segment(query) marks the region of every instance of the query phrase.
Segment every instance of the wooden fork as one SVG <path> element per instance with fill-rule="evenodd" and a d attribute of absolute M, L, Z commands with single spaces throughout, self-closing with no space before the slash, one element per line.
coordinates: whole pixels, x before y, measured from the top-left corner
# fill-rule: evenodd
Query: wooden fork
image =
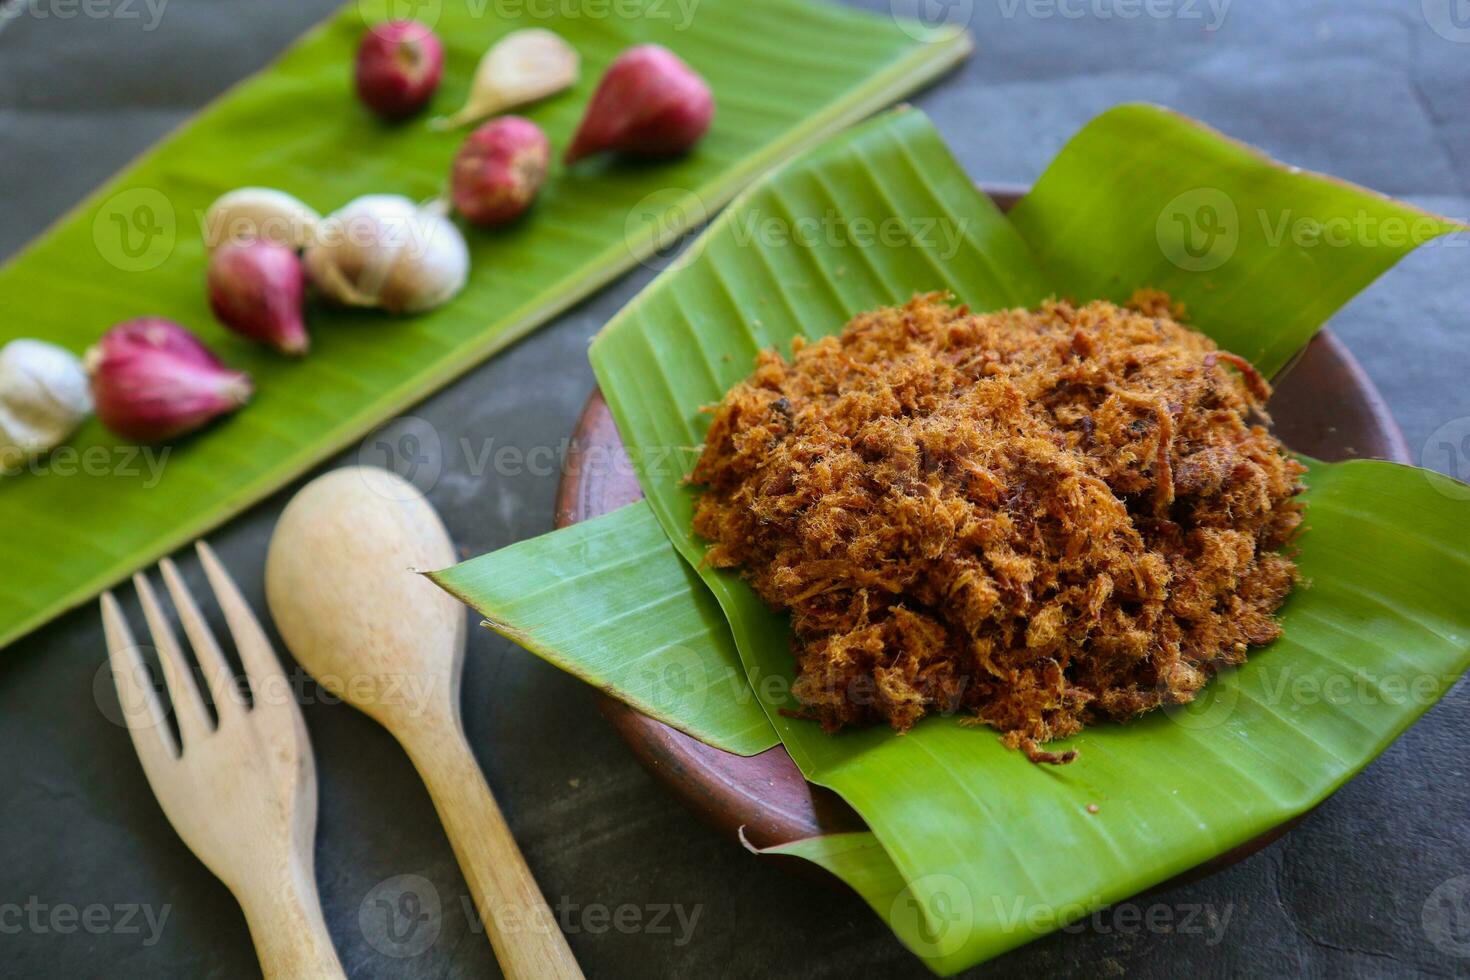
<path fill-rule="evenodd" d="M 177 745 L 117 601 L 109 591 L 102 596 L 102 613 L 113 675 L 129 731 L 149 783 L 174 829 L 199 859 L 231 890 L 244 912 L 266 978 L 323 978 L 344 976 L 322 916 L 313 867 L 313 846 L 317 815 L 317 786 L 313 757 L 301 713 L 278 660 L 253 613 L 210 548 L 199 541 L 197 552 L 236 643 L 254 698 L 247 706 L 231 669 L 172 562 L 161 561 L 162 575 L 216 705 L 218 724 L 212 724 L 191 670 L 146 576 L 133 576 L 177 718 L 181 744 Z"/>

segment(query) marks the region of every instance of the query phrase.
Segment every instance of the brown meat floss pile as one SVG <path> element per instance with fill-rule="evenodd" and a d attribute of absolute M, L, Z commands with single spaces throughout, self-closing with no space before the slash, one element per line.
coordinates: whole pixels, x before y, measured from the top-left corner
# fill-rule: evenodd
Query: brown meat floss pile
<path fill-rule="evenodd" d="M 1124 720 L 1165 704 L 1189 702 L 1214 673 L 1281 634 L 1273 615 L 1295 583 L 1295 564 L 1279 553 L 1301 522 L 1299 466 L 1262 425 L 1252 424 L 1270 390 L 1251 365 L 1177 322 L 1166 296 L 1141 291 L 1126 309 L 1102 302 L 975 315 L 937 293 L 857 316 L 839 336 L 795 345 L 793 361 L 765 351 L 754 373 L 719 404 L 691 482 L 704 485 L 694 522 L 716 567 L 739 567 L 766 602 L 792 613 L 797 701 L 828 730 L 883 720 L 902 733 L 929 712 L 970 712 L 1036 761 L 1065 762 L 1076 756 L 1039 747 L 1100 719 Z"/>

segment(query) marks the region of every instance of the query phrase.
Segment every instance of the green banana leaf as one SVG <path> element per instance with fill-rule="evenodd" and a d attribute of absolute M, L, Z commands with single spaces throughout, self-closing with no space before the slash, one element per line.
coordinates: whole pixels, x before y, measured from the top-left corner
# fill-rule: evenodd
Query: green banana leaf
<path fill-rule="evenodd" d="M 1137 284 L 1147 284 L 1186 304 L 1191 322 L 1270 377 L 1287 364 L 1337 309 L 1419 244 L 1463 227 L 1381 195 L 1282 165 L 1197 123 L 1152 105 L 1122 105 L 1078 133 L 1008 217 L 1031 247 L 1052 289 L 1063 295 L 1126 301 Z"/>
<path fill-rule="evenodd" d="M 367 312 L 312 310 L 313 354 L 290 363 L 215 326 L 205 303 L 201 215 L 220 193 L 247 184 L 280 187 L 325 213 L 364 193 L 402 193 L 421 200 L 441 193 L 463 131 L 432 132 L 422 119 L 391 127 L 376 122 L 350 94 L 351 59 L 373 4 L 351 3 L 263 72 L 236 87 L 97 193 L 0 271 L 0 341 L 37 336 L 81 352 L 114 322 L 145 314 L 168 316 L 194 328 L 226 361 L 253 374 L 258 392 L 250 408 L 193 438 L 144 457 L 91 422 L 65 450 L 18 475 L 0 476 L 0 566 L 0 647 L 243 509 L 605 283 L 717 207 L 772 163 L 911 92 L 964 57 L 971 42 L 959 31 L 926 35 L 911 24 L 808 0 L 704 0 L 696 5 L 640 0 L 615 5 L 569 0 L 549 10 L 504 17 L 495 4 L 444 2 L 435 26 L 447 45 L 448 68 L 431 112 L 447 113 L 463 102 L 478 58 L 499 36 L 526 26 L 551 28 L 574 45 L 583 59 L 583 77 L 572 91 L 522 111 L 545 129 L 554 147 L 565 147 L 602 70 L 631 43 L 663 42 L 708 78 L 718 103 L 714 127 L 693 153 L 674 161 L 642 165 L 609 158 L 553 170 L 534 213 L 507 230 L 467 232 L 475 269 L 459 299 L 428 316 L 399 320 Z"/>
<path fill-rule="evenodd" d="M 702 566 L 703 545 L 690 532 L 693 492 L 681 482 L 703 433 L 700 410 L 748 372 L 755 350 L 840 329 L 853 312 L 943 287 L 978 309 L 1032 304 L 1051 292 L 1124 297 L 1138 286 L 1163 285 L 1190 302 L 1193 322 L 1229 349 L 1254 354 L 1268 370 L 1283 364 L 1333 310 L 1419 242 L 1458 227 L 1352 187 L 1275 166 L 1187 120 L 1151 107 L 1128 105 L 1099 117 L 1065 149 L 1010 222 L 975 190 L 921 113 L 891 113 L 831 141 L 763 180 L 729 207 L 686 254 L 611 322 L 592 347 L 591 360 L 670 547 L 645 551 L 639 574 L 679 557 L 696 570 L 723 610 L 745 668 L 780 739 L 807 778 L 836 790 L 863 816 L 871 831 L 782 848 L 818 862 L 847 880 L 937 973 L 962 969 L 1188 869 L 1307 810 L 1368 762 L 1448 688 L 1470 663 L 1470 543 L 1461 532 L 1470 513 L 1463 487 L 1435 474 L 1387 463 L 1309 464 L 1308 528 L 1299 540 L 1299 563 L 1308 581 L 1283 607 L 1284 638 L 1210 685 L 1199 701 L 1121 726 L 1099 725 L 1068 741 L 1083 757 L 1066 769 L 1034 766 L 987 731 L 934 717 L 900 738 L 880 728 L 827 736 L 814 724 L 784 716 L 792 670 L 787 627 L 736 575 Z M 541 596 L 548 609 L 588 601 L 615 603 L 624 578 L 586 565 L 576 580 Z M 1328 243 L 1321 235 L 1361 216 L 1377 230 Z M 774 233 L 825 214 L 837 216 L 797 242 Z M 532 566 L 563 531 L 530 542 L 516 561 Z M 554 656 L 567 663 L 583 658 L 579 637 L 562 637 Z M 483 594 L 458 589 L 472 605 L 492 608 L 498 586 Z M 1285 214 L 1287 235 L 1246 233 L 1247 220 L 1278 229 Z M 1246 317 L 1223 298 L 1249 303 Z"/>
<path fill-rule="evenodd" d="M 639 502 L 557 533 L 523 542 L 430 575 L 439 585 L 486 616 L 486 624 L 556 666 L 615 696 L 642 712 L 723 750 L 751 756 L 777 744 L 776 735 L 749 685 L 724 616 L 693 570 L 675 555 L 665 534 L 645 503 Z M 578 582 L 621 576 L 626 586 L 615 593 L 599 589 L 583 594 Z"/>

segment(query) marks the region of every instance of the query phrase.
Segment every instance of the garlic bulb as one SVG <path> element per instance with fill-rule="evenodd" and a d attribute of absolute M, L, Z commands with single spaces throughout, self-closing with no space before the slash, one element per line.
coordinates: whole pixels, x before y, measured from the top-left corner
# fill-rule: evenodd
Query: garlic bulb
<path fill-rule="evenodd" d="M 20 339 L 11 342 L 0 349 L 0 469 L 7 468 L 54 448 L 68 438 L 93 409 L 88 380 L 80 359 L 65 349 L 38 340 Z"/>
<path fill-rule="evenodd" d="M 294 249 L 304 248 L 313 240 L 316 228 L 321 219 L 317 212 L 293 196 L 282 191 L 260 187 L 245 187 L 227 193 L 214 202 L 206 213 L 204 220 L 205 245 L 211 250 L 225 244 L 243 245 L 258 239 L 270 240 Z"/>
<path fill-rule="evenodd" d="M 452 116 L 433 121 L 434 128 L 449 128 L 478 120 L 492 114 L 543 99 L 575 84 L 579 73 L 579 55 L 569 44 L 554 32 L 539 28 L 528 28 L 511 33 L 489 49 L 478 65 L 466 104 Z"/>
<path fill-rule="evenodd" d="M 310 279 L 328 297 L 344 305 L 381 308 L 394 313 L 418 313 L 444 304 L 463 288 L 469 273 L 469 252 L 461 232 L 435 205 L 419 206 L 407 198 L 395 195 L 369 195 L 356 199 L 322 221 L 315 241 L 303 256 Z"/>

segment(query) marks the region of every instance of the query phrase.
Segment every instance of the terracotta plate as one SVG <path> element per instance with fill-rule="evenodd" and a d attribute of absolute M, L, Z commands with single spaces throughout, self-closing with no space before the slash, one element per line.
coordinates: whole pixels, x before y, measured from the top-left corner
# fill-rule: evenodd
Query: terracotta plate
<path fill-rule="evenodd" d="M 604 695 L 599 695 L 602 711 L 642 763 L 696 813 L 733 838 L 740 827 L 752 845 L 764 847 L 826 833 L 863 829 L 862 820 L 834 793 L 807 783 L 781 746 L 750 758 L 740 757 L 707 746 Z M 1301 356 L 1278 377 L 1270 409 L 1277 434 L 1294 450 L 1328 461 L 1362 457 L 1409 462 L 1402 435 L 1382 399 L 1357 362 L 1330 331 L 1324 330 L 1311 342 Z M 605 460 L 623 452 L 622 442 L 600 391 L 593 390 L 575 431 L 557 501 L 556 524 L 560 527 L 595 517 L 642 498 L 641 492 L 628 467 L 598 465 L 582 470 L 583 459 Z M 1292 826 L 1296 820 L 1194 869 L 1187 877 L 1206 875 L 1265 846 Z M 989 189 L 991 196 L 1006 210 L 1020 197 L 1019 189 Z"/>

